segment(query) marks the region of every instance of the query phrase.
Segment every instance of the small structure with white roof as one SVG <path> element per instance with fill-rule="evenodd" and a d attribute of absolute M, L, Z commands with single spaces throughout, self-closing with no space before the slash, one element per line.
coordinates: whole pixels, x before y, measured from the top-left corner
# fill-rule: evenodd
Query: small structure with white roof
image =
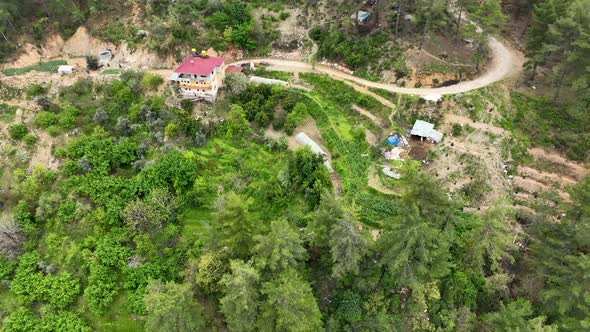
<path fill-rule="evenodd" d="M 353 14 L 352 14 L 350 18 L 353 20 L 355 20 L 359 23 L 361 24 L 366 23 L 370 15 L 371 14 L 365 11 L 360 10 Z"/>
<path fill-rule="evenodd" d="M 411 131 L 411 135 L 418 136 L 422 139 L 426 139 L 435 143 L 439 143 L 442 139 L 443 135 L 441 132 L 434 130 L 434 124 L 432 124 L 422 120 L 416 120 L 416 121 Z"/>
<path fill-rule="evenodd" d="M 69 65 L 60 65 L 57 70 L 59 74 L 72 74 L 74 70 L 74 67 Z"/>

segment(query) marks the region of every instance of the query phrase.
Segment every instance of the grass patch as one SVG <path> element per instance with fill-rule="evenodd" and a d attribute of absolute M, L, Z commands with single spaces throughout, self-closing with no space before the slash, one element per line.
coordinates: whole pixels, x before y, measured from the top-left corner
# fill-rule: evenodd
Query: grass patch
<path fill-rule="evenodd" d="M 419 74 L 427 75 L 438 74 L 461 73 L 466 72 L 465 67 L 451 65 L 447 64 L 432 63 L 426 65 L 418 70 Z"/>
<path fill-rule="evenodd" d="M 395 99 L 399 96 L 395 93 L 384 89 L 378 88 L 369 88 L 369 92 L 370 91 L 384 98 L 393 102 L 395 102 Z"/>
<path fill-rule="evenodd" d="M 184 212 L 181 218 L 183 221 L 183 228 L 182 232 L 183 236 L 188 239 L 201 240 L 205 243 L 210 236 L 211 227 L 210 225 L 210 221 L 212 218 L 212 211 L 206 208 L 188 207 Z"/>
<path fill-rule="evenodd" d="M 531 145 L 560 150 L 566 154 L 569 159 L 580 161 L 588 161 L 590 157 L 590 119 L 587 114 L 587 109 L 582 104 L 571 104 L 561 105 L 553 102 L 546 98 L 533 97 L 518 93 L 511 94 L 511 100 L 514 107 L 512 116 L 508 116 L 503 125 L 509 129 L 517 130 L 530 139 Z"/>
<path fill-rule="evenodd" d="M 58 67 L 61 65 L 65 65 L 68 63 L 64 60 L 53 60 L 55 61 L 41 62 L 37 64 L 21 68 L 11 68 L 5 69 L 1 72 L 7 76 L 23 75 L 32 71 L 49 72 L 57 72 Z"/>
<path fill-rule="evenodd" d="M 120 69 L 106 69 L 101 72 L 101 74 L 106 75 L 118 75 L 122 73 L 122 70 Z"/>
<path fill-rule="evenodd" d="M 14 121 L 17 108 L 16 106 L 8 105 L 9 104 L 0 103 L 0 121 L 8 123 Z"/>
<path fill-rule="evenodd" d="M 271 79 L 276 79 L 286 81 L 290 81 L 293 77 L 293 73 L 286 72 L 282 71 L 278 71 L 268 70 L 263 66 L 261 66 L 254 70 L 253 74 L 260 77 L 263 77 Z"/>

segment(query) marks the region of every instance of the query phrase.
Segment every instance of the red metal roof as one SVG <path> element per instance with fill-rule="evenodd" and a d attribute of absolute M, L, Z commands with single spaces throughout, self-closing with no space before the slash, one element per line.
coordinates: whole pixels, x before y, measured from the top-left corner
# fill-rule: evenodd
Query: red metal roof
<path fill-rule="evenodd" d="M 241 72 L 243 71 L 243 67 L 235 66 L 230 66 L 226 68 L 225 73 L 234 73 Z"/>
<path fill-rule="evenodd" d="M 215 67 L 220 67 L 224 64 L 224 59 L 220 57 L 197 57 L 190 55 L 176 68 L 175 72 L 178 73 L 198 75 L 206 76 L 212 73 Z"/>

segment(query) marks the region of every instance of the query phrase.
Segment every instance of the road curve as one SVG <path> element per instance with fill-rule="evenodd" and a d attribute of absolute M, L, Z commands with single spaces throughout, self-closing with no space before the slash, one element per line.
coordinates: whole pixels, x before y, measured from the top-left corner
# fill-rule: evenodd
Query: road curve
<path fill-rule="evenodd" d="M 269 69 L 290 72 L 313 72 L 326 74 L 335 79 L 340 80 L 348 80 L 363 86 L 373 88 L 378 88 L 397 93 L 413 95 L 422 95 L 435 94 L 448 95 L 466 92 L 484 87 L 517 73 L 521 71 L 523 63 L 523 56 L 518 52 L 509 48 L 495 38 L 490 38 L 488 43 L 491 53 L 491 60 L 487 67 L 486 71 L 480 76 L 472 80 L 461 82 L 455 85 L 437 88 L 410 88 L 400 87 L 396 85 L 369 81 L 340 71 L 334 68 L 322 65 L 312 65 L 304 62 L 291 60 L 285 60 L 274 58 L 256 58 L 241 60 L 226 64 L 225 69 L 228 66 L 246 64 L 251 62 L 256 63 L 268 63 Z"/>

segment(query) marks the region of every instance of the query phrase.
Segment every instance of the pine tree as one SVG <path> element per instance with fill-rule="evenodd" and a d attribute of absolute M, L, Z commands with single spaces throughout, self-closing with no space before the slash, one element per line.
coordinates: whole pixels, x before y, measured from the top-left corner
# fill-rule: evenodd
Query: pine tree
<path fill-rule="evenodd" d="M 506 305 L 501 304 L 501 309 L 498 311 L 493 313 L 487 314 L 483 317 L 484 326 L 491 331 L 543 331 L 550 332 L 557 331 L 557 328 L 552 326 L 544 326 L 545 317 L 537 317 L 533 318 L 533 312 L 531 304 L 526 299 L 517 299 L 517 300 Z"/>
<path fill-rule="evenodd" d="M 503 260 L 510 262 L 514 262 L 514 258 L 509 254 L 509 250 L 517 249 L 512 241 L 512 236 L 508 222 L 512 220 L 509 207 L 502 202 L 486 210 L 479 218 L 475 218 L 475 225 L 468 233 L 466 239 L 465 255 L 464 262 L 466 266 L 482 274 L 486 271 L 490 271 L 492 274 L 502 272 L 499 263 Z"/>
<path fill-rule="evenodd" d="M 277 277 L 262 285 L 262 293 L 267 299 L 261 304 L 260 315 L 260 319 L 258 323 L 258 329 L 264 331 L 285 331 L 302 332 L 306 331 L 313 332 L 322 330 L 321 314 L 309 283 L 302 279 L 295 270 L 290 269 L 283 272 Z"/>
<path fill-rule="evenodd" d="M 398 287 L 409 287 L 445 276 L 449 272 L 450 262 L 450 254 L 449 249 L 451 244 L 454 225 L 456 221 L 455 208 L 441 189 L 439 184 L 423 174 L 417 174 L 408 179 L 407 189 L 400 201 L 400 209 L 398 217 L 386 224 L 378 243 L 378 250 L 381 256 L 381 264 L 393 279 L 393 283 Z"/>
<path fill-rule="evenodd" d="M 308 257 L 305 249 L 302 245 L 302 241 L 296 229 L 291 226 L 286 219 L 279 219 L 271 222 L 271 227 L 270 232 L 266 235 L 261 235 L 255 236 L 256 244 L 253 249 L 255 263 L 261 270 L 266 269 L 275 274 L 288 269 L 297 269 L 303 261 Z"/>
<path fill-rule="evenodd" d="M 530 248 L 532 264 L 537 274 L 545 282 L 541 297 L 544 308 L 550 318 L 560 318 L 564 327 L 574 330 L 587 328 L 590 324 L 590 241 L 588 237 L 590 233 L 590 177 L 589 175 L 571 191 L 572 204 L 567 214 L 568 218 L 559 223 L 543 224 Z"/>
<path fill-rule="evenodd" d="M 533 7 L 531 22 L 531 26 L 528 30 L 527 51 L 528 62 L 524 65 L 528 67 L 531 74 L 530 79 L 533 80 L 536 74 L 537 66 L 544 64 L 546 59 L 546 51 L 544 46 L 548 36 L 548 27 L 555 22 L 557 18 L 557 14 L 554 0 L 546 0 Z"/>
<path fill-rule="evenodd" d="M 197 331 L 203 328 L 205 322 L 203 318 L 199 304 L 195 301 L 189 284 L 177 284 L 172 282 L 164 283 L 157 281 L 153 281 L 147 286 L 144 300 L 146 311 L 146 329 L 149 331 L 176 331 L 180 332 L 185 331 Z"/>
<path fill-rule="evenodd" d="M 589 76 L 590 78 L 590 9 L 590 0 L 575 0 L 569 6 L 564 15 L 559 18 L 555 23 L 549 26 L 548 41 L 545 47 L 554 64 L 552 68 L 556 78 L 555 83 L 557 87 L 554 98 L 559 99 L 560 93 L 563 86 L 567 84 L 573 86 L 574 90 L 583 91 L 587 90 L 590 83 Z"/>
<path fill-rule="evenodd" d="M 334 225 L 330 233 L 330 238 L 329 242 L 332 259 L 332 276 L 335 278 L 340 278 L 349 273 L 356 274 L 359 272 L 359 265 L 368 250 L 368 242 L 366 238 L 362 233 L 360 225 L 350 217 L 341 220 Z"/>
<path fill-rule="evenodd" d="M 254 331 L 257 317 L 259 292 L 258 289 L 258 284 L 260 277 L 258 271 L 248 264 L 238 260 L 235 260 L 230 263 L 231 273 L 224 275 L 220 283 L 225 287 L 225 295 L 220 301 L 220 306 L 221 312 L 225 315 L 228 326 L 231 331 Z"/>
<path fill-rule="evenodd" d="M 215 219 L 217 231 L 216 233 L 218 245 L 227 249 L 231 257 L 240 258 L 247 258 L 254 244 L 254 238 L 256 231 L 256 226 L 255 221 L 249 211 L 249 201 L 243 199 L 234 192 L 230 192 L 222 197 L 218 202 L 215 215 Z"/>

